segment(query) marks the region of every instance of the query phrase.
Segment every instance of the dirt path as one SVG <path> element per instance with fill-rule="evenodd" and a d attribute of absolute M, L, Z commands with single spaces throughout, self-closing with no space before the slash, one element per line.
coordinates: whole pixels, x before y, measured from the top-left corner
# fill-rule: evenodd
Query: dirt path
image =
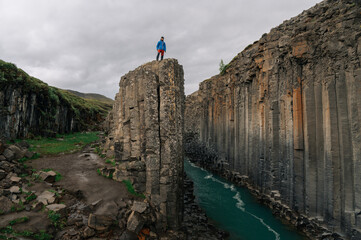
<path fill-rule="evenodd" d="M 83 201 L 89 204 L 99 201 L 100 208 L 98 208 L 96 213 L 101 214 L 113 214 L 113 211 L 117 211 L 117 208 L 111 206 L 118 205 L 124 200 L 133 198 L 128 192 L 126 186 L 122 183 L 106 178 L 98 174 L 96 170 L 101 167 L 105 166 L 104 160 L 100 158 L 97 154 L 92 153 L 92 150 L 89 148 L 79 153 L 63 155 L 52 157 L 47 157 L 34 160 L 27 162 L 28 165 L 38 170 L 45 169 L 51 169 L 58 172 L 62 175 L 62 179 L 55 184 L 67 190 L 84 196 Z"/>

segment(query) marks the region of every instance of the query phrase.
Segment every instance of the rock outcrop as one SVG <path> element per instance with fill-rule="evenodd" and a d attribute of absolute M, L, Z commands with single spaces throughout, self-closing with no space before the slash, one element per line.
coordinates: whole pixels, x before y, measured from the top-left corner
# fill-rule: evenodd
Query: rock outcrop
<path fill-rule="evenodd" d="M 115 160 L 119 165 L 112 170 L 112 178 L 119 181 L 130 181 L 137 192 L 144 192 L 151 202 L 160 212 L 157 220 L 160 229 L 177 229 L 181 223 L 183 212 L 183 153 L 184 103 L 185 99 L 183 69 L 175 59 L 167 59 L 160 62 L 154 61 L 141 66 L 122 77 L 119 84 L 120 89 L 116 97 L 112 112 L 109 118 L 109 138 L 106 147 L 114 151 Z"/>
<path fill-rule="evenodd" d="M 202 82 L 198 91 L 187 98 L 186 121 L 194 123 L 194 127 L 188 130 L 199 134 L 200 140 L 218 151 L 224 168 L 246 176 L 249 182 L 265 195 L 277 195 L 281 202 L 294 210 L 311 218 L 318 218 L 335 231 L 341 231 L 356 239 L 361 239 L 361 150 L 361 27 L 360 3 L 356 1 L 329 0 L 321 3 L 273 29 L 256 42 L 237 55 L 227 66 L 224 74 L 215 76 Z"/>
<path fill-rule="evenodd" d="M 49 86 L 45 83 L 35 78 L 31 77 L 13 64 L 4 62 L 0 60 L 0 138 L 10 139 L 31 137 L 34 136 L 55 136 L 56 133 L 66 133 L 85 130 L 92 128 L 97 128 L 97 125 L 104 120 L 109 110 L 106 105 L 98 102 L 92 102 L 76 96 L 66 91 Z"/>

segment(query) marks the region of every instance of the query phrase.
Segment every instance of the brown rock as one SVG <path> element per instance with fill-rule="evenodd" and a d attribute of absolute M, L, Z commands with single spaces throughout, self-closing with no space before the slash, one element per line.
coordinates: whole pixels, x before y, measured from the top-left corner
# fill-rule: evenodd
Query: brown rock
<path fill-rule="evenodd" d="M 12 186 L 9 190 L 11 193 L 15 193 L 16 194 L 21 193 L 20 187 L 16 186 Z"/>
<path fill-rule="evenodd" d="M 13 160 L 15 157 L 15 153 L 11 150 L 8 148 L 3 152 L 3 156 L 9 161 Z"/>
<path fill-rule="evenodd" d="M 134 211 L 133 211 L 128 218 L 127 225 L 127 230 L 128 230 L 134 233 L 138 234 L 143 227 L 145 222 L 141 215 L 140 214 Z"/>
<path fill-rule="evenodd" d="M 3 154 L 3 153 L 5 149 L 5 145 L 0 139 L 0 155 Z"/>
<path fill-rule="evenodd" d="M 51 211 L 57 212 L 61 210 L 66 208 L 66 205 L 64 204 L 51 204 L 45 207 L 47 208 L 47 209 Z"/>
<path fill-rule="evenodd" d="M 95 231 L 91 228 L 90 227 L 86 227 L 83 231 L 83 234 L 84 238 L 89 238 L 95 235 Z"/>
<path fill-rule="evenodd" d="M 45 205 L 51 204 L 54 203 L 56 198 L 55 193 L 45 190 L 44 192 L 37 197 L 37 201 L 43 203 Z"/>
<path fill-rule="evenodd" d="M 4 196 L 0 196 L 0 211 L 4 213 L 6 213 L 10 212 L 13 205 L 11 201 L 11 200 Z"/>
<path fill-rule="evenodd" d="M 98 215 L 90 214 L 88 220 L 88 226 L 91 228 L 96 230 L 97 231 L 104 231 L 106 230 L 112 225 L 113 221 L 112 217 L 103 215 Z"/>
<path fill-rule="evenodd" d="M 4 170 L 0 169 L 0 181 L 6 177 L 7 175 L 7 174 Z"/>
<path fill-rule="evenodd" d="M 133 211 L 135 211 L 139 213 L 143 213 L 147 208 L 148 207 L 148 203 L 136 201 L 135 200 L 131 209 Z"/>
<path fill-rule="evenodd" d="M 11 178 L 10 176 L 10 181 L 14 182 L 12 183 L 17 183 L 21 181 L 21 178 L 20 177 L 12 176 Z"/>
<path fill-rule="evenodd" d="M 54 183 L 55 181 L 56 176 L 56 172 L 52 171 L 44 172 L 45 171 L 40 171 L 39 173 L 39 177 L 44 181 L 51 183 Z"/>
<path fill-rule="evenodd" d="M 16 159 L 20 159 L 24 157 L 25 151 L 18 147 L 19 146 L 13 145 L 11 145 L 7 148 L 10 150 L 14 153 L 14 158 Z"/>

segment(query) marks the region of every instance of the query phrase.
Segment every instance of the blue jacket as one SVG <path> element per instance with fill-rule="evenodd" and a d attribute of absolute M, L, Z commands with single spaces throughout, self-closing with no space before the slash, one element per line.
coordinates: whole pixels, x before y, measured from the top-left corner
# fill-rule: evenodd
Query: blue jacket
<path fill-rule="evenodd" d="M 158 49 L 156 50 L 162 50 L 166 51 L 166 43 L 165 42 L 160 40 L 157 44 L 156 48 Z"/>

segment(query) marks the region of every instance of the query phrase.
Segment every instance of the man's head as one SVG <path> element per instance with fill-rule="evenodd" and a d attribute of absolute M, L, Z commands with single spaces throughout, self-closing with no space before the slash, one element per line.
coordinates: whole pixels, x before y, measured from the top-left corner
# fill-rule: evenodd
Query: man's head
<path fill-rule="evenodd" d="M 164 39 L 163 35 L 160 40 L 163 41 Z"/>

